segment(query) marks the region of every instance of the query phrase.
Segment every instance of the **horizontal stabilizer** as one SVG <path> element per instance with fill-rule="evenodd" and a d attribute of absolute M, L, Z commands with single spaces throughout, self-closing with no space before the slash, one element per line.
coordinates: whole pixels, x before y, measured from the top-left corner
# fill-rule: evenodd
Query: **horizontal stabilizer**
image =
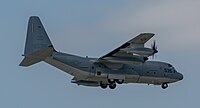
<path fill-rule="evenodd" d="M 53 52 L 53 48 L 49 47 L 50 48 L 43 48 L 28 55 L 25 55 L 25 57 L 19 65 L 20 66 L 29 66 L 33 64 L 37 63 L 46 59 L 46 57 L 47 57 L 51 56 Z"/>
<path fill-rule="evenodd" d="M 32 65 L 41 61 L 41 59 L 35 59 L 27 57 L 25 57 L 19 65 L 20 66 L 25 66 L 26 67 Z"/>

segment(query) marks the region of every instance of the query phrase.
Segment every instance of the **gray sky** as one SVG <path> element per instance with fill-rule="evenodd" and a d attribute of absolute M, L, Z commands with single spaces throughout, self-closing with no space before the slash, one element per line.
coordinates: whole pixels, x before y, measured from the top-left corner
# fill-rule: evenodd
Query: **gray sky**
<path fill-rule="evenodd" d="M 167 0 L 163 1 L 153 0 L 103 0 L 99 1 L 89 0 L 58 0 L 54 1 L 46 0 L 1 0 L 0 7 L 1 18 L 0 23 L 0 44 L 1 54 L 0 58 L 1 62 L 0 83 L 0 108 L 58 108 L 81 107 L 86 108 L 94 107 L 99 108 L 106 107 L 110 107 L 120 108 L 125 107 L 174 108 L 180 107 L 185 108 L 199 106 L 200 91 L 199 82 L 200 71 L 199 73 L 200 37 L 200 0 Z M 115 48 L 119 46 L 126 41 L 142 32 L 151 32 L 157 35 L 146 45 L 149 46 L 155 39 L 157 41 L 159 52 L 156 60 L 169 62 L 175 66 L 179 72 L 184 73 L 184 80 L 170 85 L 168 89 L 163 90 L 158 86 L 149 86 L 142 84 L 131 84 L 118 86 L 117 89 L 113 90 L 78 86 L 70 83 L 72 76 L 69 75 L 49 65 L 42 62 L 27 68 L 17 66 L 22 60 L 21 54 L 23 53 L 28 19 L 32 15 L 38 15 L 41 19 L 47 31 L 52 42 L 57 50 L 82 56 L 98 57 L 103 55 Z"/>

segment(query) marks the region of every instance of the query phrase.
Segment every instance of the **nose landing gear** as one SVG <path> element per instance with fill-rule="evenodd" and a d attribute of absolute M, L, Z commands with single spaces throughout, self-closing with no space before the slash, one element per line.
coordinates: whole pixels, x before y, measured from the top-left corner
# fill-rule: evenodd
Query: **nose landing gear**
<path fill-rule="evenodd" d="M 165 89 L 169 86 L 168 85 L 167 83 L 163 83 L 162 85 L 161 83 L 161 86 L 164 90 Z"/>

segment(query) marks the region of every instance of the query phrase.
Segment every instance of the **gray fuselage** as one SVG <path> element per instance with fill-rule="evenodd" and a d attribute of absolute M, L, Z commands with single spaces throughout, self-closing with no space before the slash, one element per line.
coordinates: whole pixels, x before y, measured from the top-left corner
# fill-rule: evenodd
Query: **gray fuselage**
<path fill-rule="evenodd" d="M 52 56 L 53 57 L 49 57 L 44 61 L 70 74 L 74 76 L 74 80 L 79 81 L 79 80 L 84 81 L 89 81 L 98 82 L 93 86 L 98 86 L 99 82 L 109 83 L 107 82 L 108 80 L 106 79 L 119 79 L 124 80 L 124 83 L 141 83 L 154 84 L 159 85 L 163 83 L 170 83 L 178 81 L 183 79 L 183 75 L 177 72 L 173 66 L 167 63 L 155 61 L 148 61 L 144 63 L 138 64 L 115 64 L 115 67 L 117 66 L 117 68 L 112 68 L 108 67 L 108 66 L 97 61 L 94 58 L 82 57 L 77 56 L 63 53 L 59 52 L 54 52 Z M 82 85 L 88 85 L 86 84 L 79 84 Z"/>

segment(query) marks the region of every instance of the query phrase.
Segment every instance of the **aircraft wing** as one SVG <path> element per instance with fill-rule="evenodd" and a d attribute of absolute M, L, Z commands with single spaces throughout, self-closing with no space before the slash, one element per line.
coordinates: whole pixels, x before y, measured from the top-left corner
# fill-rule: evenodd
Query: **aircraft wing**
<path fill-rule="evenodd" d="M 103 56 L 98 59 L 100 61 L 109 60 L 109 61 L 111 60 L 112 61 L 116 59 L 118 60 L 122 60 L 123 61 L 124 59 L 128 60 L 128 59 L 133 61 L 134 63 L 134 59 L 141 59 L 141 60 L 144 58 L 139 56 L 141 55 L 135 56 L 137 55 L 133 55 L 133 53 L 130 53 L 122 50 L 122 49 L 127 48 L 131 48 L 138 47 L 136 48 L 141 47 L 139 48 L 144 47 L 144 44 L 155 35 L 152 33 L 142 33 L 132 39 L 125 43 L 119 47 L 115 49 L 107 54 Z"/>

